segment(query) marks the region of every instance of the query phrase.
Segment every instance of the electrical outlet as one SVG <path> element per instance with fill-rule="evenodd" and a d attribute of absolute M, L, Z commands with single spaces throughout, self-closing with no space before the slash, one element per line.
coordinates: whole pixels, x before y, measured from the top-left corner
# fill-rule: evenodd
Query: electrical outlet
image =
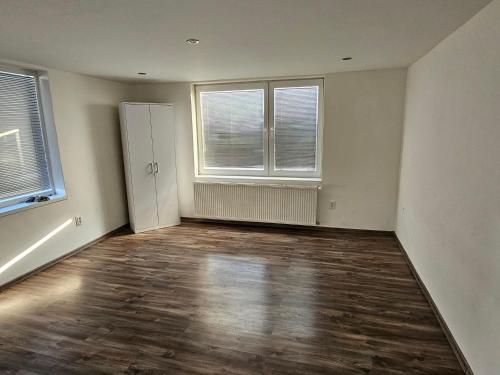
<path fill-rule="evenodd" d="M 330 201 L 329 208 L 331 209 L 335 209 L 336 207 L 336 201 Z"/>
<path fill-rule="evenodd" d="M 75 225 L 77 226 L 81 226 L 82 224 L 82 218 L 80 217 L 75 217 Z"/>

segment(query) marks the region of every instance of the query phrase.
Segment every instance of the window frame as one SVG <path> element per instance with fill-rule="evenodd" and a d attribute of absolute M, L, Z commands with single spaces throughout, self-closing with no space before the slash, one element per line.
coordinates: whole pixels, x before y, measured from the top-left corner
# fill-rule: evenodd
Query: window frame
<path fill-rule="evenodd" d="M 268 101 L 268 88 L 266 82 L 251 82 L 247 83 L 238 83 L 218 84 L 196 85 L 196 113 L 197 125 L 196 130 L 198 149 L 198 166 L 200 175 L 208 176 L 212 175 L 219 176 L 223 175 L 234 176 L 268 176 L 268 161 L 269 146 L 267 141 L 268 137 L 268 109 L 266 104 Z M 214 92 L 254 90 L 262 89 L 264 93 L 263 100 L 264 115 L 263 144 L 264 151 L 263 158 L 264 170 L 229 168 L 205 168 L 204 163 L 204 144 L 203 120 L 201 114 L 201 92 Z"/>
<path fill-rule="evenodd" d="M 40 118 L 40 123 L 43 140 L 46 161 L 51 185 L 50 189 L 28 193 L 0 199 L 0 216 L 14 212 L 18 210 L 41 205 L 66 199 L 66 193 L 55 126 L 53 116 L 53 112 L 48 75 L 46 71 L 26 69 L 21 67 L 0 64 L 0 71 L 4 73 L 34 77 L 35 82 L 37 99 L 37 106 Z M 50 201 L 26 203 L 26 199 L 43 195 L 50 197 Z"/>
<path fill-rule="evenodd" d="M 232 180 L 236 179 L 269 180 L 281 181 L 292 180 L 316 181 L 321 180 L 322 172 L 323 117 L 324 77 L 319 77 L 307 78 L 272 79 L 245 81 L 237 81 L 210 83 L 194 83 L 192 87 L 193 132 L 195 163 L 195 177 L 200 179 L 207 178 L 215 178 Z M 204 168 L 204 159 L 203 120 L 201 114 L 201 92 L 249 90 L 257 88 L 264 89 L 264 170 L 260 171 L 254 170 L 217 168 Z M 274 164 L 274 88 L 307 87 L 309 86 L 318 86 L 318 105 L 316 145 L 316 171 L 275 171 Z"/>
<path fill-rule="evenodd" d="M 269 132 L 269 147 L 270 153 L 269 162 L 270 176 L 281 177 L 310 178 L 321 178 L 322 148 L 322 139 L 323 128 L 322 124 L 323 104 L 323 79 L 295 79 L 297 80 L 277 81 L 270 81 L 269 84 Z M 312 86 L 318 86 L 317 122 L 316 133 L 316 150 L 315 159 L 316 171 L 311 171 L 275 170 L 275 145 L 274 110 L 275 102 L 274 89 L 279 88 L 311 87 Z"/>

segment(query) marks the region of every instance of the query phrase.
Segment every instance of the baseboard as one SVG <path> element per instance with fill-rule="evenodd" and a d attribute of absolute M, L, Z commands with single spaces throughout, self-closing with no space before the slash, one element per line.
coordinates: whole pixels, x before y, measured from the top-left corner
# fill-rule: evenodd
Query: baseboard
<path fill-rule="evenodd" d="M 286 224 L 280 223 L 255 222 L 251 221 L 228 220 L 220 219 L 202 218 L 190 217 L 181 217 L 181 223 L 196 223 L 215 224 L 241 226 L 261 227 L 296 230 L 309 230 L 326 232 L 347 233 L 353 234 L 357 233 L 360 234 L 383 235 L 393 235 L 393 231 L 362 229 L 341 228 L 321 226 L 309 225 Z"/>
<path fill-rule="evenodd" d="M 42 271 L 49 268 L 58 263 L 72 256 L 73 256 L 91 246 L 124 230 L 130 225 L 128 223 L 108 232 L 94 240 L 93 240 L 86 244 L 81 246 L 70 252 L 61 256 L 22 275 L 0 286 L 0 292 Z"/>
<path fill-rule="evenodd" d="M 405 249 L 396 234 L 394 232 L 394 237 L 398 245 L 405 260 L 425 297 L 438 321 L 450 345 L 466 375 L 474 375 L 472 370 L 469 364 L 445 321 L 433 299 L 419 275 L 414 266 Z"/>

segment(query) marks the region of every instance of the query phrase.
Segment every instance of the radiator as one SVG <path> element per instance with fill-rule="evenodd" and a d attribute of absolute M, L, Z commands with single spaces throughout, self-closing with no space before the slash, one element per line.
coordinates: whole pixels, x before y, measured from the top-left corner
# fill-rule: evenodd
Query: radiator
<path fill-rule="evenodd" d="M 309 225 L 316 225 L 317 203 L 317 193 L 318 187 L 306 186 L 265 185 L 259 184 L 194 182 L 194 191 L 195 216 L 201 218 L 208 218 L 232 220 Z"/>

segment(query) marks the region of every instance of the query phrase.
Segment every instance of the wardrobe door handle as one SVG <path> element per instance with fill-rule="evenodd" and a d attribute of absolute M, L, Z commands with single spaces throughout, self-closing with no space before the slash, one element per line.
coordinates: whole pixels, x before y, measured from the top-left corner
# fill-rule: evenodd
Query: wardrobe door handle
<path fill-rule="evenodd" d="M 154 164 L 154 172 L 155 174 L 159 173 L 159 169 L 158 164 L 156 161 Z"/>
<path fill-rule="evenodd" d="M 154 163 L 149 163 L 148 162 L 147 167 L 149 167 L 150 174 L 153 174 L 154 173 L 153 164 Z"/>

